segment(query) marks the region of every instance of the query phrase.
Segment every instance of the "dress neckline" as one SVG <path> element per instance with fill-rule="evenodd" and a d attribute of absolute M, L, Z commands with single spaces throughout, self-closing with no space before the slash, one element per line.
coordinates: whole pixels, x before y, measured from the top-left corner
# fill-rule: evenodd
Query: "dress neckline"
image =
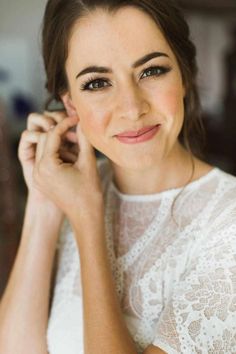
<path fill-rule="evenodd" d="M 172 197 L 179 193 L 184 187 L 173 188 L 171 189 L 165 190 L 161 192 L 150 194 L 137 194 L 133 195 L 122 193 L 116 186 L 113 180 L 113 175 L 112 173 L 110 183 L 110 187 L 120 200 L 127 201 L 155 201 L 160 199 L 164 197 Z M 208 181 L 213 176 L 218 173 L 219 169 L 218 167 L 213 167 L 210 171 L 196 180 L 195 180 L 191 182 L 186 185 L 185 190 L 191 190 L 197 187 L 203 183 Z"/>

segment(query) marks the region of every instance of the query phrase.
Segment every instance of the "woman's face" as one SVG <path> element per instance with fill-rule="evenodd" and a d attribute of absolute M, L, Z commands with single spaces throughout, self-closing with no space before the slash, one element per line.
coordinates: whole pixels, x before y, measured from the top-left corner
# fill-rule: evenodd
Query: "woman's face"
<path fill-rule="evenodd" d="M 184 114 L 183 98 L 185 93 L 180 70 L 175 57 L 169 45 L 155 23 L 149 16 L 138 9 L 130 6 L 121 9 L 113 16 L 102 10 L 97 10 L 75 24 L 69 44 L 69 52 L 66 64 L 66 69 L 70 90 L 69 94 L 80 120 L 83 132 L 94 147 L 108 157 L 111 161 L 120 166 L 135 169 L 144 169 L 161 162 L 172 154 L 178 144 L 177 138 L 182 127 Z M 160 124 L 159 130 L 155 136 L 150 140 L 134 144 L 127 144 L 118 140 L 116 135 L 125 131 L 136 131 L 144 127 Z M 81 71 L 90 66 L 106 67 L 110 71 L 101 73 L 92 71 L 79 75 Z M 134 63 L 148 54 L 156 52 L 161 54 L 134 67 Z"/>

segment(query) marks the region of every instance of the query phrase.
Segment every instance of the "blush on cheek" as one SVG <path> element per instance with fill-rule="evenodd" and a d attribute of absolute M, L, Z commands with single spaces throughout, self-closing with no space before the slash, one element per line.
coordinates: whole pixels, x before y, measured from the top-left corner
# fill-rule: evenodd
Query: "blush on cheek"
<path fill-rule="evenodd" d="M 163 108 L 166 107 L 166 112 L 167 110 L 168 115 L 174 116 L 183 112 L 183 100 L 182 91 L 181 91 L 178 89 L 171 89 L 167 91 L 163 97 L 163 101 L 162 99 L 163 104 Z"/>
<path fill-rule="evenodd" d="M 91 132 L 97 132 L 102 130 L 103 124 L 103 119 L 97 115 L 91 114 L 87 114 L 85 118 L 84 119 L 84 126 L 86 126 L 87 130 Z"/>
<path fill-rule="evenodd" d="M 89 130 L 91 131 L 95 131 L 95 133 L 99 132 L 103 134 L 107 133 L 107 130 L 112 121 L 111 117 L 112 117 L 111 113 L 107 108 L 107 106 L 100 108 L 94 108 L 86 111 L 86 112 L 83 116 L 84 123 Z"/>
<path fill-rule="evenodd" d="M 101 137 L 104 137 L 106 133 L 106 128 L 104 124 L 104 119 L 102 114 L 98 114 L 98 113 L 90 110 L 83 114 L 81 119 L 81 123 L 83 130 L 86 135 L 87 138 L 90 142 L 96 149 L 100 150 L 102 144 L 103 138 Z"/>

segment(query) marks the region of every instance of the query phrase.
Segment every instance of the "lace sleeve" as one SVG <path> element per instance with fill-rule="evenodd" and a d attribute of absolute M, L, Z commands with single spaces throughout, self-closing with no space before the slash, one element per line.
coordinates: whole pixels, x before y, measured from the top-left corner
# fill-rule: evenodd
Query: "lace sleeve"
<path fill-rule="evenodd" d="M 184 353 L 188 354 L 192 353 L 203 354 L 231 354 L 236 353 L 236 225 L 231 225 L 226 231 L 218 232 L 217 235 L 207 235 L 207 242 L 202 246 L 201 251 L 196 257 L 190 270 L 184 273 L 173 291 L 173 295 L 165 307 L 162 313 L 155 332 L 156 334 L 153 344 L 168 352 L 168 354 Z"/>

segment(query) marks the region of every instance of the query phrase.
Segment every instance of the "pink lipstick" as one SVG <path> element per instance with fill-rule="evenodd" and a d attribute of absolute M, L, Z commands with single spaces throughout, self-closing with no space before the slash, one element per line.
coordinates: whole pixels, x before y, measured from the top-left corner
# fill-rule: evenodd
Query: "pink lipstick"
<path fill-rule="evenodd" d="M 159 130 L 161 125 L 159 123 L 158 125 L 150 127 L 146 127 L 137 132 L 127 132 L 117 135 L 116 136 L 119 141 L 128 144 L 134 144 L 147 141 L 153 138 Z"/>

